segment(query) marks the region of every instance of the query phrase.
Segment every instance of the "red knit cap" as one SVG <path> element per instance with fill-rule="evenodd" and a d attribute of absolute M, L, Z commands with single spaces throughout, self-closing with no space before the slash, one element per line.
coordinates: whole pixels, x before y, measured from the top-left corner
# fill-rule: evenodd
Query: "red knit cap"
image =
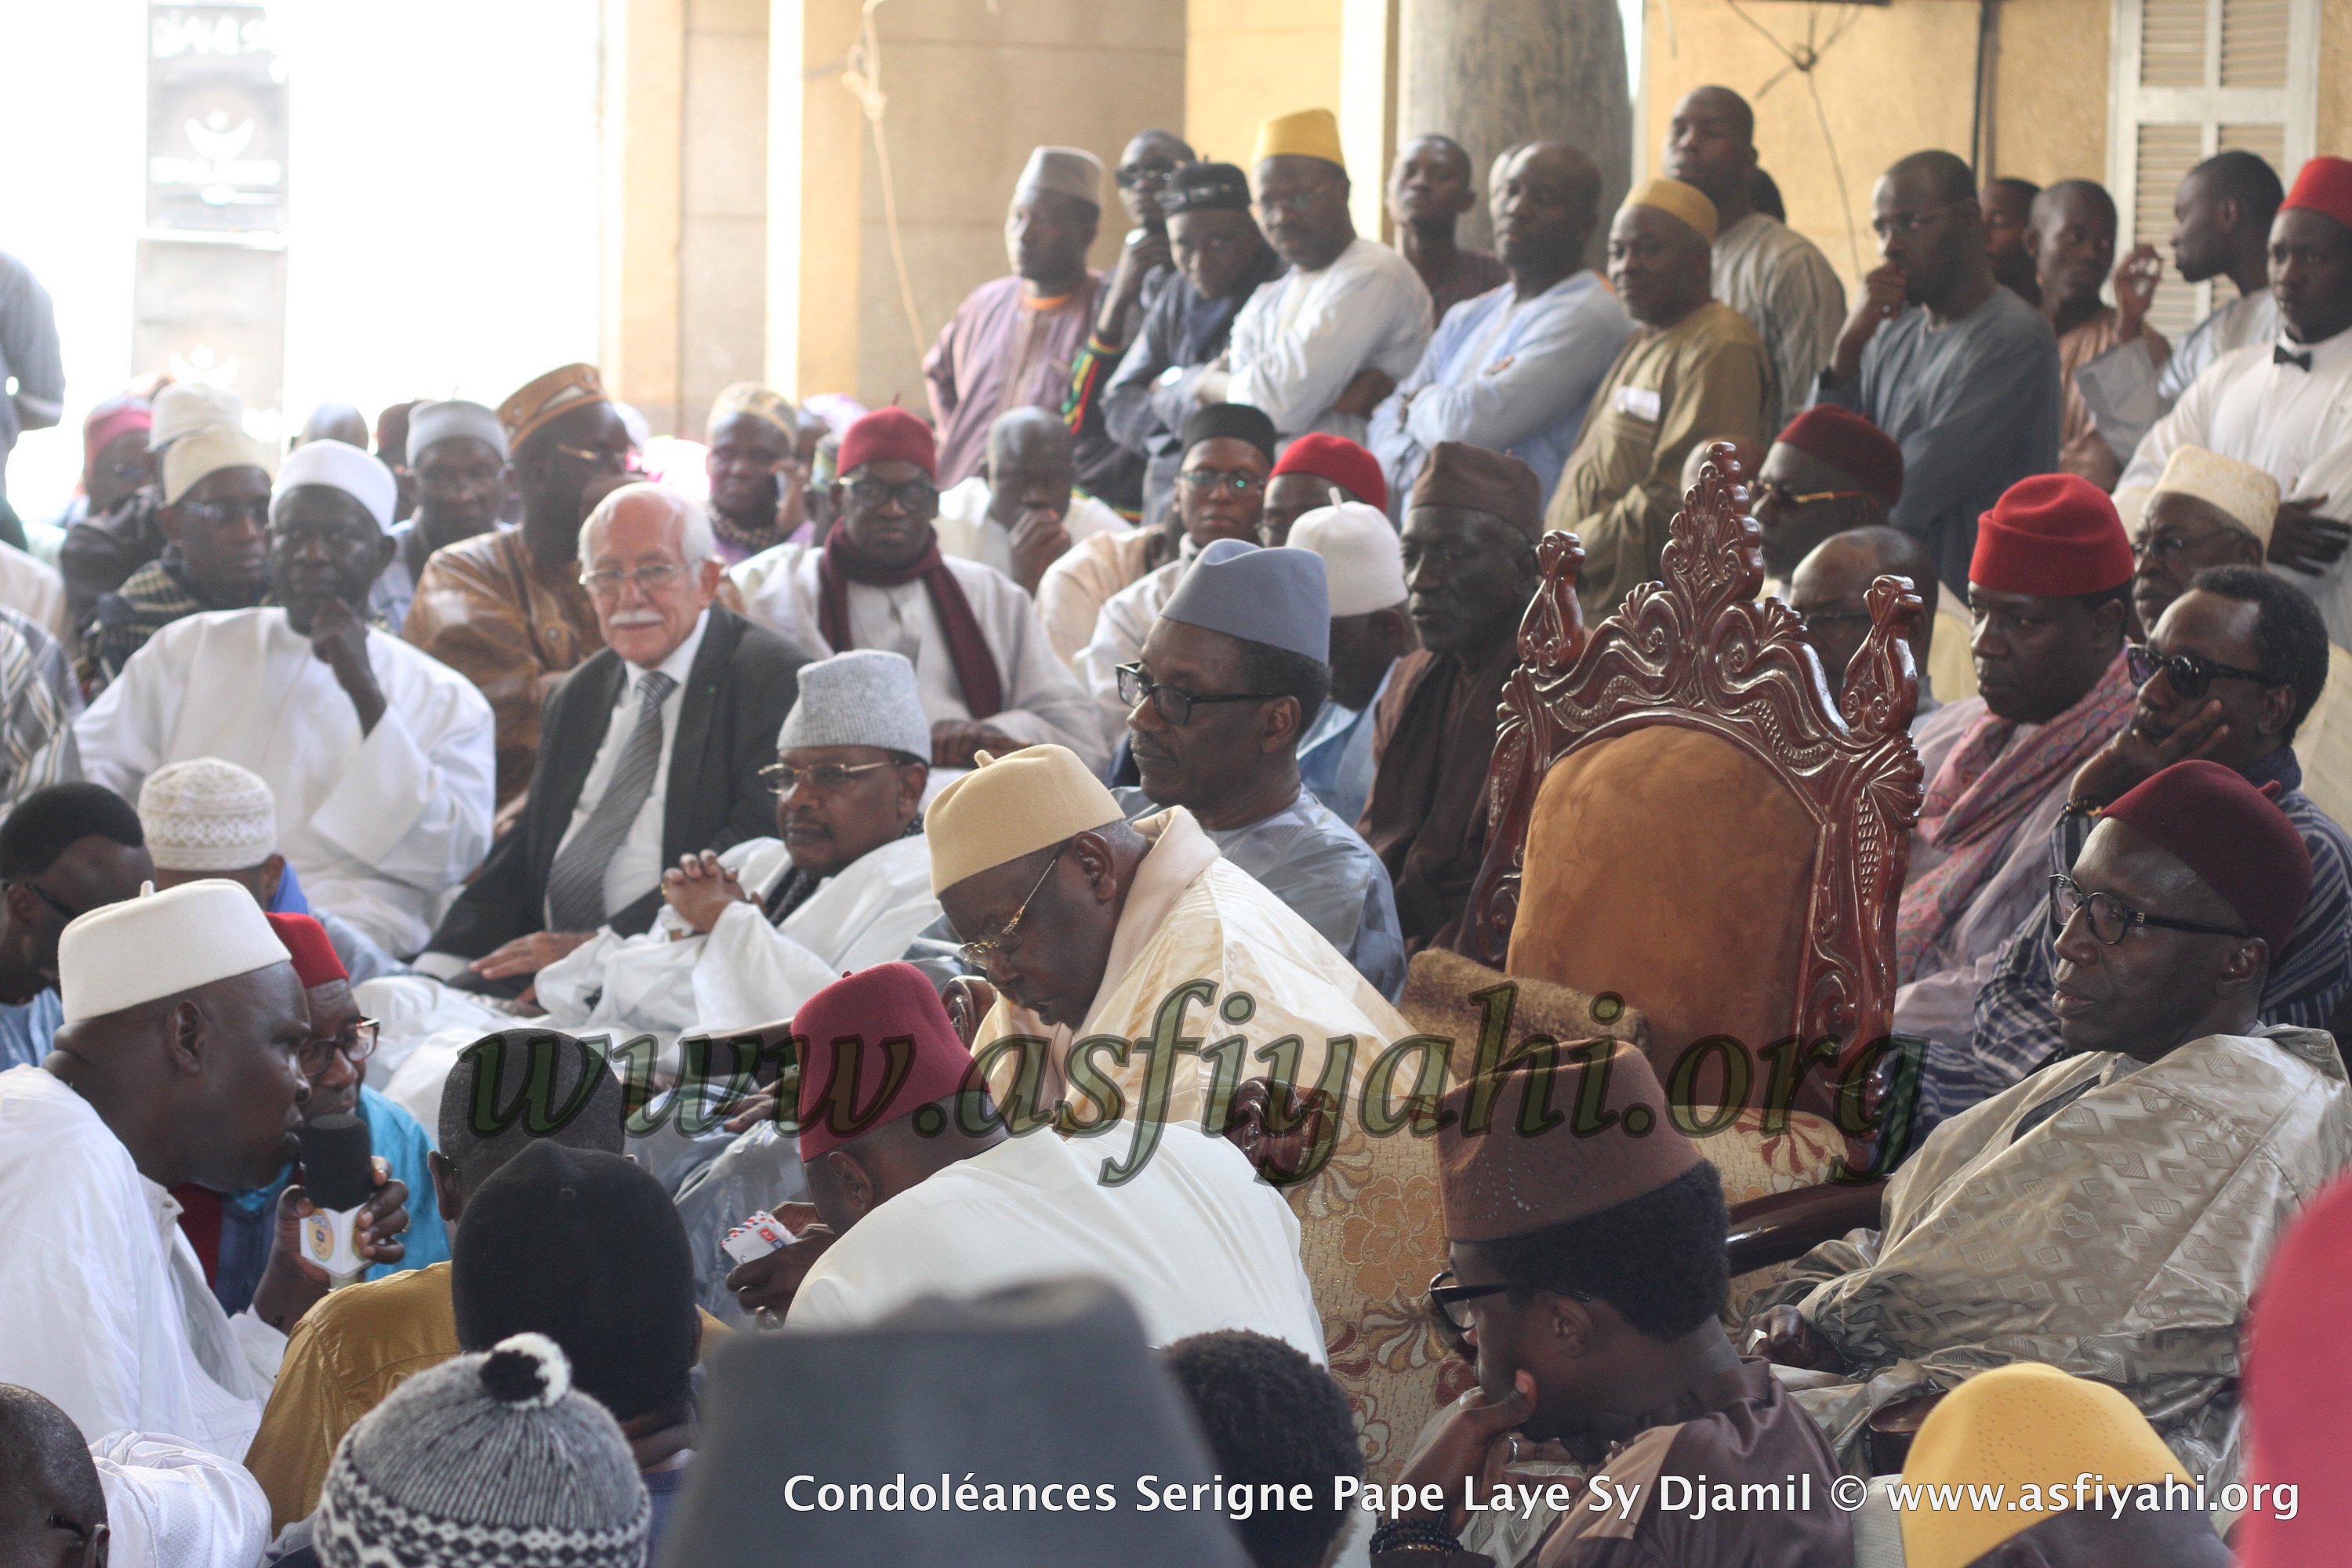
<path fill-rule="evenodd" d="M 1646 1058 L 1628 1043 L 1603 1040 L 1563 1045 L 1550 1076 L 1548 1101 L 1538 1100 L 1532 1119 L 1522 1109 L 1541 1082 L 1531 1058 L 1496 1078 L 1465 1083 L 1446 1094 L 1440 1104 L 1452 1119 L 1436 1133 L 1441 1205 L 1449 1240 L 1475 1242 L 1514 1236 L 1594 1215 L 1665 1186 L 1701 1161 L 1696 1145 L 1670 1122 L 1664 1094 Z M 1559 1120 L 1532 1135 L 1522 1131 L 1546 1103 Z M 1578 1130 L 1587 1106 L 1606 1113 L 1607 1125 L 1590 1131 Z M 1466 1125 L 1474 1092 L 1486 1107 L 1483 1127 Z M 1591 1049 L 1595 1059 L 1589 1068 L 1576 1053 Z M 1601 1074 L 1603 1082 L 1587 1085 L 1589 1074 Z"/>
<path fill-rule="evenodd" d="M 2119 587 L 2132 578 L 2135 566 L 2130 546 L 2112 500 L 2096 486 L 2077 476 L 2053 473 L 2033 476 L 2012 484 L 1990 511 L 1980 515 L 1969 578 L 1972 584 L 1995 591 L 2053 598 L 2097 593 Z"/>
<path fill-rule="evenodd" d="M 2252 1302 L 2246 1338 L 2243 1398 L 2250 1447 L 2247 1481 L 2299 1488 L 2294 1519 L 2282 1521 L 2274 1509 L 2254 1509 L 2242 1517 L 2237 1542 L 2242 1568 L 2293 1568 L 2340 1559 L 2345 1542 L 2352 1541 L 2352 1452 L 2343 1441 L 2344 1411 L 2352 1401 L 2352 1359 L 2326 1348 L 2341 1342 L 2344 1300 L 2352 1293 L 2352 1180 L 2336 1180 L 2294 1221 L 2274 1253 Z"/>
<path fill-rule="evenodd" d="M 835 471 L 845 477 L 871 462 L 898 460 L 913 463 L 937 480 L 936 440 L 929 425 L 908 411 L 893 405 L 869 413 L 853 422 L 840 438 Z"/>
<path fill-rule="evenodd" d="M 290 955 L 299 982 L 305 990 L 334 982 L 349 980 L 349 975 L 321 923 L 309 914 L 270 912 L 265 916 Z"/>
<path fill-rule="evenodd" d="M 1790 423 L 1776 439 L 1847 474 L 1890 509 L 1901 499 L 1905 464 L 1899 446 L 1864 416 L 1832 404 L 1808 408 Z"/>
<path fill-rule="evenodd" d="M 960 1092 L 972 1075 L 973 1058 L 954 1030 L 937 993 L 922 972 L 905 963 L 888 963 L 846 975 L 811 995 L 793 1016 L 793 1032 L 800 1041 L 799 1152 L 804 1163 L 879 1127 Z"/>
<path fill-rule="evenodd" d="M 1309 432 L 1293 439 L 1271 471 L 1274 477 L 1295 472 L 1315 476 L 1344 488 L 1360 500 L 1385 511 L 1388 493 L 1385 478 L 1378 459 L 1363 447 L 1348 438 L 1319 432 Z"/>
<path fill-rule="evenodd" d="M 2233 908 L 2247 927 L 2267 942 L 2274 967 L 2308 899 L 2313 875 L 2308 851 L 2296 829 L 2268 795 L 2231 769 L 2210 761 L 2192 760 L 2164 768 L 2107 806 L 2104 816 L 2130 825 L 2182 862 Z"/>
<path fill-rule="evenodd" d="M 2283 209 L 2300 208 L 2316 211 L 2352 229 L 2352 160 L 2322 154 L 2305 163 L 2284 203 Z"/>

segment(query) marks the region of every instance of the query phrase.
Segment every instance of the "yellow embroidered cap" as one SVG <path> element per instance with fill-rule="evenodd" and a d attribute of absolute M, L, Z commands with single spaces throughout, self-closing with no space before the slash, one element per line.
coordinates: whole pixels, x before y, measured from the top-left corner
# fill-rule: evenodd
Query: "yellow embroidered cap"
<path fill-rule="evenodd" d="M 2025 1362 L 1994 1369 L 1970 1378 L 1938 1402 L 1917 1434 L 1901 1475 L 1906 1486 L 2001 1487 L 2001 1507 L 1988 1510 L 1914 1508 L 1901 1513 L 1906 1568 L 1963 1568 L 2007 1541 L 2074 1505 L 2074 1479 L 2086 1475 L 2105 1488 L 2126 1489 L 2175 1478 L 2193 1489 L 2193 1480 L 2130 1400 L 2110 1385 L 2074 1376 L 2046 1363 Z"/>
<path fill-rule="evenodd" d="M 942 788 L 925 815 L 925 834 L 930 855 L 932 889 L 935 895 L 972 876 L 1124 818 L 1118 804 L 1093 772 L 1071 750 L 1044 743 L 998 756 L 985 751 L 976 752 L 974 770 Z"/>
<path fill-rule="evenodd" d="M 548 373 L 525 384 L 500 405 L 497 415 L 507 434 L 510 451 L 550 422 L 577 407 L 610 400 L 595 367 L 585 363 L 572 363 Z"/>
<path fill-rule="evenodd" d="M 797 439 L 798 434 L 798 414 L 792 403 L 780 393 L 756 383 L 737 383 L 724 388 L 716 395 L 709 412 L 707 427 L 713 430 L 723 419 L 747 414 Z"/>
<path fill-rule="evenodd" d="M 2281 490 L 2276 479 L 2256 466 L 2196 447 L 2183 446 L 2174 451 L 2147 500 L 2148 508 L 2167 493 L 2189 495 L 2220 510 L 2266 548 L 2273 531 Z"/>
<path fill-rule="evenodd" d="M 1696 186 L 1678 180 L 1662 177 L 1651 179 L 1629 193 L 1622 206 L 1649 206 L 1665 212 L 1685 223 L 1711 245 L 1717 237 L 1718 219 L 1713 201 Z"/>
<path fill-rule="evenodd" d="M 1346 168 L 1336 115 L 1328 109 L 1313 109 L 1269 118 L 1260 121 L 1252 163 L 1275 156 L 1292 155 L 1316 158 Z"/>

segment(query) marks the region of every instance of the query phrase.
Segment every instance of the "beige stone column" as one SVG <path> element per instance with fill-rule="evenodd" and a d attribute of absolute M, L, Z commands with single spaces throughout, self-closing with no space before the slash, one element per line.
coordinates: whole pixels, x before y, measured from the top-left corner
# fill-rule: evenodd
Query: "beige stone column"
<path fill-rule="evenodd" d="M 859 100 L 843 82 L 859 27 L 858 0 L 770 0 L 769 45 L 766 363 L 768 382 L 796 399 L 819 391 L 854 392 L 857 386 L 865 117 Z"/>
<path fill-rule="evenodd" d="M 1509 146 L 1528 140 L 1564 140 L 1591 155 L 1604 174 L 1601 214 L 1612 213 L 1627 187 L 1631 158 L 1632 116 L 1621 20 L 1616 0 L 1400 0 L 1397 142 L 1427 132 L 1448 133 L 1468 149 L 1482 193 L 1492 160 Z M 1460 226 L 1464 242 L 1491 246 L 1491 227 L 1482 204 Z M 1596 238 L 1595 259 L 1605 238 L 1605 222 Z"/>
<path fill-rule="evenodd" d="M 639 405 L 658 430 L 671 428 L 679 399 L 683 96 L 685 81 L 686 0 L 604 0 L 603 221 L 601 369 L 615 397 Z"/>

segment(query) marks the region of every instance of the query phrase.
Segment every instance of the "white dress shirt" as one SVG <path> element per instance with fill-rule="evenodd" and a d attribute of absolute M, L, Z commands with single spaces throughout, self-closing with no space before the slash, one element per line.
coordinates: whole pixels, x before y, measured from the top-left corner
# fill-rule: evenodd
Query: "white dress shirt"
<path fill-rule="evenodd" d="M 125 1432 L 105 1436 L 89 1445 L 105 1498 L 110 1535 L 109 1568 L 255 1568 L 270 1541 L 271 1509 L 257 1481 L 242 1466 L 167 1436 Z"/>
<path fill-rule="evenodd" d="M 386 709 L 373 731 L 362 734 L 356 707 L 307 637 L 292 628 L 282 607 L 192 614 L 160 629 L 74 726 L 86 777 L 135 801 L 144 778 L 166 763 L 209 755 L 239 763 L 266 780 L 276 801 L 281 850 L 295 868 L 311 904 L 341 916 L 395 955 L 414 954 L 427 942 L 442 897 L 478 868 L 489 846 L 494 798 L 493 718 L 488 704 L 471 680 L 397 637 L 371 630 L 364 646 Z"/>
<path fill-rule="evenodd" d="M 941 493 L 933 526 L 942 555 L 977 561 L 1011 578 L 1014 573 L 1008 529 L 993 522 L 987 514 L 992 493 L 987 478 L 976 474 Z M 1072 546 L 1096 534 L 1120 531 L 1129 526 L 1124 519 L 1101 500 L 1073 489 L 1062 523 Z"/>
<path fill-rule="evenodd" d="M 1299 1257 L 1299 1223 L 1278 1191 L 1262 1182 L 1239 1149 L 1191 1125 L 1171 1123 L 1150 1161 L 1125 1184 L 1107 1187 L 1097 1179 L 1102 1165 L 1129 1157 L 1125 1139 L 1067 1142 L 1045 1129 L 1004 1142 L 935 1173 L 872 1210 L 814 1262 L 786 1315 L 788 1331 L 865 1328 L 924 1295 L 962 1298 L 1047 1279 L 1081 1276 L 1108 1281 L 1128 1295 L 1155 1347 L 1211 1331 L 1246 1330 L 1281 1339 L 1321 1365 L 1326 1360 L 1321 1320 Z"/>
<path fill-rule="evenodd" d="M 1072 749 L 1091 766 L 1100 766 L 1108 754 L 1083 688 L 1054 652 L 1029 594 L 1007 576 L 978 563 L 946 554 L 943 561 L 958 584 L 996 661 L 1003 707 L 984 721 L 1024 744 L 1056 743 Z M 854 647 L 898 652 L 914 665 L 924 711 L 930 722 L 971 720 L 946 639 L 924 584 L 919 579 L 889 587 L 851 583 L 845 595 Z M 730 570 L 749 617 L 774 632 L 813 659 L 835 653 L 821 630 L 819 581 L 821 545 L 791 543 L 772 547 Z"/>
<path fill-rule="evenodd" d="M 1236 317 L 1226 356 L 1233 372 L 1225 400 L 1259 407 L 1285 438 L 1313 429 L 1363 442 L 1369 432 L 1365 417 L 1335 414 L 1331 407 L 1360 370 L 1376 367 L 1401 383 L 1416 366 L 1433 331 L 1432 299 L 1415 268 L 1396 251 L 1359 237 L 1330 265 L 1310 273 L 1293 269 L 1259 287 Z"/>
<path fill-rule="evenodd" d="M 687 637 L 655 669 L 669 678 L 673 686 L 661 705 L 662 742 L 653 785 L 624 840 L 606 863 L 604 888 L 604 910 L 608 917 L 659 885 L 664 868 L 663 843 L 667 789 L 688 679 L 708 627 L 709 609 L 703 610 Z M 649 672 L 624 661 L 627 673 L 613 706 L 606 732 L 588 772 L 573 813 L 557 847 L 558 855 L 601 803 L 642 710 L 641 684 Z"/>
<path fill-rule="evenodd" d="M 2283 338 L 2249 345 L 2221 356 L 2192 383 L 2172 411 L 2144 437 L 2116 488 L 2154 487 L 2174 450 L 2183 446 L 2197 446 L 2259 467 L 2279 481 L 2282 501 L 2326 500 L 2316 510 L 2331 519 L 2352 519 L 2352 328 L 2314 345 L 2296 344 Z M 2352 556 L 2347 556 L 2318 575 L 2274 568 L 2317 601 L 2332 641 L 2352 647 Z M 2276 350 L 2311 356 L 2309 370 L 2276 361 Z"/>
<path fill-rule="evenodd" d="M 0 1381 L 31 1388 L 58 1405 L 87 1435 L 132 1431 L 171 1435 L 230 1459 L 240 1459 L 257 1430 L 286 1339 L 248 1310 L 230 1320 L 207 1287 L 201 1264 L 176 1222 L 181 1205 L 138 1170 L 130 1152 L 81 1095 L 40 1067 L 18 1067 L 0 1075 Z"/>

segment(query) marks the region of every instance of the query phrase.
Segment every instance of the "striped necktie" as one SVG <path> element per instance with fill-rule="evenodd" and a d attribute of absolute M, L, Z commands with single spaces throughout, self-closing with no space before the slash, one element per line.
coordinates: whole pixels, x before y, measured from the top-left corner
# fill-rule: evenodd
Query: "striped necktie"
<path fill-rule="evenodd" d="M 652 790 L 659 765 L 663 738 L 662 705 L 677 682 L 657 669 L 639 679 L 640 710 L 598 804 L 555 856 L 548 872 L 547 891 L 550 928 L 561 931 L 591 931 L 603 925 L 606 911 L 604 880 L 607 863 L 627 837 Z"/>

